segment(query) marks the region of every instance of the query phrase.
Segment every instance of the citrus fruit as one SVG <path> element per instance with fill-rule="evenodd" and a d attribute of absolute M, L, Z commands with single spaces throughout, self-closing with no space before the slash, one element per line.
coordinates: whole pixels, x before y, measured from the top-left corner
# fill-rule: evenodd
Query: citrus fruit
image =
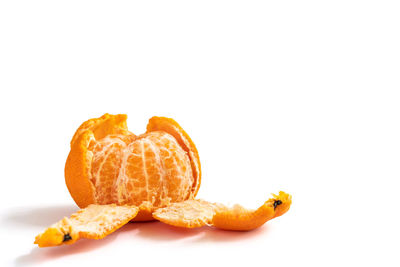
<path fill-rule="evenodd" d="M 65 177 L 67 186 L 71 195 L 79 207 L 83 208 L 90 204 L 103 204 L 134 205 L 138 206 L 144 202 L 149 202 L 148 209 L 142 209 L 135 220 L 152 220 L 151 213 L 155 208 L 162 207 L 171 202 L 177 202 L 194 198 L 200 186 L 200 162 L 197 150 L 190 138 L 182 128 L 172 119 L 156 117 L 151 118 L 148 124 L 146 133 L 137 136 L 127 130 L 126 115 L 112 115 L 106 114 L 101 117 L 84 122 L 77 130 L 71 142 L 71 150 L 65 166 Z"/>
<path fill-rule="evenodd" d="M 51 226 L 38 236 L 35 241 L 40 247 L 74 243 L 81 238 L 99 239 L 104 237 L 130 221 L 158 220 L 171 225 L 190 228 L 208 225 L 227 230 L 249 230 L 259 227 L 267 221 L 285 213 L 291 205 L 291 196 L 283 192 L 266 202 L 256 210 L 248 210 L 238 205 L 230 208 L 221 204 L 195 199 L 201 183 L 201 166 L 198 152 L 192 140 L 177 122 L 172 119 L 163 117 L 154 117 L 149 120 L 145 134 L 135 135 L 128 130 L 126 122 L 127 116 L 122 114 L 118 115 L 105 114 L 101 117 L 86 121 L 78 128 L 71 141 L 71 149 L 65 165 L 65 179 L 67 187 L 72 197 L 81 210 L 72 215 L 70 219 L 65 218 Z"/>

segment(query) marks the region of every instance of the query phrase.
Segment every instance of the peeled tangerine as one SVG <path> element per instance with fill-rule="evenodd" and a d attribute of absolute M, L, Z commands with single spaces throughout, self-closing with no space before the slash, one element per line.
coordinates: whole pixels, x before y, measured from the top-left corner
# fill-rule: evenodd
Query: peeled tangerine
<path fill-rule="evenodd" d="M 253 230 L 268 221 L 285 213 L 291 205 L 291 196 L 283 192 L 275 195 L 256 210 L 250 210 L 237 205 L 230 208 L 221 204 L 209 202 L 195 198 L 200 186 L 201 178 L 201 170 L 199 157 L 196 147 L 188 135 L 172 118 L 154 117 L 149 120 L 146 133 L 137 136 L 127 130 L 126 115 L 114 115 L 106 114 L 101 117 L 84 122 L 77 130 L 71 141 L 71 150 L 67 159 L 65 169 L 66 184 L 72 197 L 81 210 L 54 224 L 36 237 L 35 243 L 42 247 L 73 243 L 82 238 L 101 239 L 131 221 L 147 221 L 155 219 L 174 226 L 192 228 L 207 225 L 228 230 Z"/>

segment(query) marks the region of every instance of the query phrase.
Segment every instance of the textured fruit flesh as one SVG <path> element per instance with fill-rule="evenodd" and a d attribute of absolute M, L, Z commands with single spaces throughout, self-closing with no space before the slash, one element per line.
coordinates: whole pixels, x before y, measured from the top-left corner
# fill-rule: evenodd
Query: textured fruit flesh
<path fill-rule="evenodd" d="M 165 132 L 159 131 L 154 131 L 135 137 L 130 138 L 125 135 L 115 135 L 107 136 L 99 140 L 93 139 L 89 146 L 89 153 L 91 163 L 88 176 L 95 188 L 95 200 L 97 204 L 106 204 L 115 203 L 121 205 L 134 205 L 138 206 L 143 202 L 148 202 L 155 207 L 161 207 L 166 205 L 171 202 L 177 202 L 185 200 L 191 197 L 194 180 L 189 157 L 173 136 Z"/>

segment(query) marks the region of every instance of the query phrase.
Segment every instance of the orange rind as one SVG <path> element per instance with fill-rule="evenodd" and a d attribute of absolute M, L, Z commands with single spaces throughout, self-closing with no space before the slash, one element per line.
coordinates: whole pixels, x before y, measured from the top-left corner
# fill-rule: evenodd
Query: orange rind
<path fill-rule="evenodd" d="M 154 218 L 164 223 L 175 226 L 189 228 L 201 227 L 205 225 L 212 226 L 225 230 L 248 231 L 259 227 L 268 221 L 285 213 L 289 208 L 291 204 L 291 196 L 281 191 L 278 195 L 275 195 L 256 210 L 247 209 L 237 204 L 232 207 L 228 207 L 222 204 L 216 203 L 211 203 L 200 199 L 192 200 L 188 200 L 178 203 L 174 203 L 167 207 L 158 209 L 153 214 Z"/>
<path fill-rule="evenodd" d="M 72 244 L 81 238 L 94 239 L 100 239 L 110 234 L 124 225 L 134 218 L 137 214 L 140 208 L 129 206 L 118 206 L 114 204 L 108 205 L 90 205 L 86 208 L 82 209 L 75 213 L 69 218 L 64 218 L 48 228 L 41 234 L 37 235 L 34 243 L 41 247 L 56 246 L 64 244 Z"/>
<path fill-rule="evenodd" d="M 245 209 L 239 205 L 231 207 L 195 198 L 201 185 L 201 167 L 198 151 L 193 141 L 177 122 L 172 119 L 163 117 L 154 117 L 149 120 L 145 134 L 135 135 L 128 130 L 126 121 L 127 116 L 123 114 L 116 115 L 104 114 L 102 117 L 88 120 L 79 127 L 71 141 L 71 149 L 65 165 L 65 179 L 67 187 L 72 197 L 81 210 L 52 225 L 36 237 L 35 242 L 39 247 L 56 246 L 64 244 L 71 244 L 82 238 L 101 239 L 131 221 L 143 221 L 158 220 L 164 223 L 180 227 L 193 228 L 207 225 L 222 229 L 242 231 L 251 230 L 261 226 L 266 222 L 287 212 L 291 204 L 291 196 L 283 192 L 275 195 L 256 210 Z"/>
<path fill-rule="evenodd" d="M 216 205 L 203 200 L 197 199 L 195 200 L 188 200 L 181 202 L 172 204 L 164 208 L 157 209 L 153 214 L 154 218 L 164 223 L 171 225 L 180 227 L 191 228 L 200 227 L 206 225 L 211 225 L 212 220 L 215 213 Z"/>
<path fill-rule="evenodd" d="M 277 196 L 273 194 L 273 198 L 269 199 L 261 206 L 258 209 L 254 210 L 244 208 L 240 205 L 236 205 L 231 208 L 224 207 L 218 208 L 213 217 L 212 221 L 212 225 L 218 228 L 226 230 L 230 230 L 245 231 L 252 230 L 261 226 L 268 221 L 274 218 L 282 215 L 287 212 L 291 204 L 291 196 L 286 193 L 281 191 Z"/>

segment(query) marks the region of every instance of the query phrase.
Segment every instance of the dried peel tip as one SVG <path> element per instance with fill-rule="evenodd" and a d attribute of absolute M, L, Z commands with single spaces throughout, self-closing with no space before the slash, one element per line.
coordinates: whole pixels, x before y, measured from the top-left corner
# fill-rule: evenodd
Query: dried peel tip
<path fill-rule="evenodd" d="M 274 198 L 267 201 L 269 204 L 272 200 L 275 208 L 275 211 L 274 218 L 278 217 L 286 213 L 290 208 L 292 201 L 292 196 L 282 191 L 280 191 L 278 195 L 272 194 Z M 274 203 L 280 203 L 279 205 Z"/>

